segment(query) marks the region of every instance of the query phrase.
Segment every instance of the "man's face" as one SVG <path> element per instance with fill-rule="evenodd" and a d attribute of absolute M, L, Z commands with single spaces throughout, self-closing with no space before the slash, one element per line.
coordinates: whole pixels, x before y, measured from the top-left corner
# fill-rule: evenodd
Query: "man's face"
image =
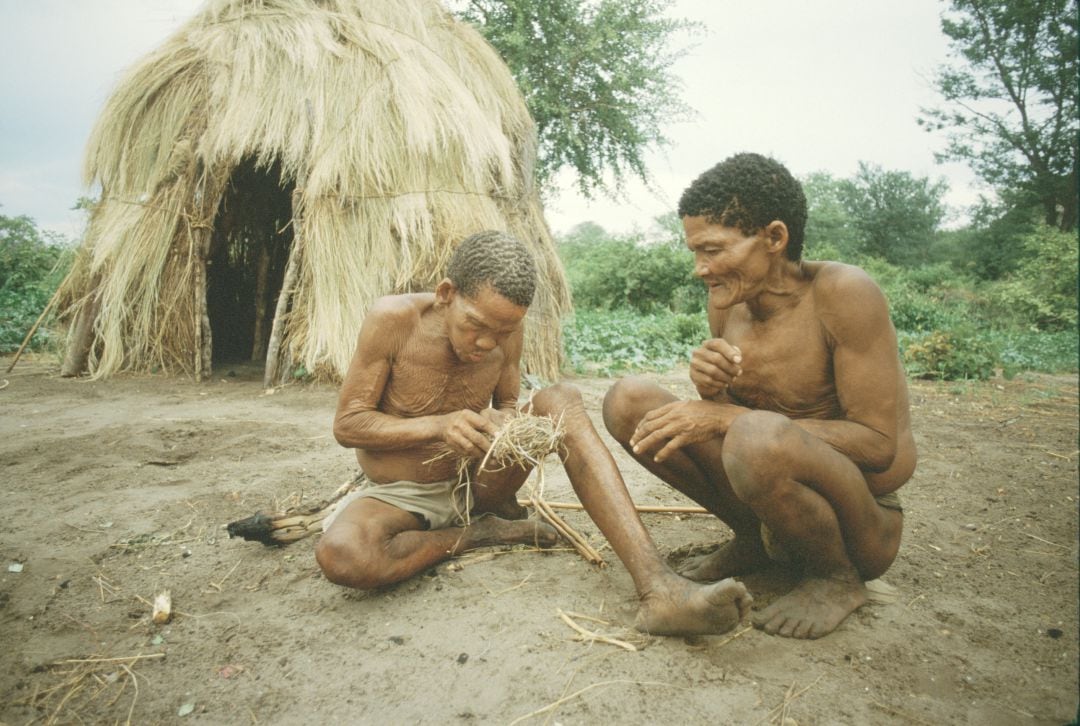
<path fill-rule="evenodd" d="M 703 216 L 687 217 L 682 219 L 689 249 L 694 253 L 694 273 L 707 285 L 709 296 L 709 306 L 724 309 L 752 298 L 762 290 L 771 265 L 766 236 L 763 229 L 749 236 L 737 228 L 710 222 Z"/>
<path fill-rule="evenodd" d="M 512 303 L 489 286 L 482 287 L 473 297 L 466 297 L 450 284 L 447 321 L 447 333 L 452 347 L 459 360 L 473 363 L 481 361 L 520 328 L 527 309 Z"/>

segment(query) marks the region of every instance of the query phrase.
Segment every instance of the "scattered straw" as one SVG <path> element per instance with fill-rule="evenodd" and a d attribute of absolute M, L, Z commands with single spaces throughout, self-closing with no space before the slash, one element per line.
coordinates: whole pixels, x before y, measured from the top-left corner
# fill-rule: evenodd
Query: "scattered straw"
<path fill-rule="evenodd" d="M 576 698 L 593 689 L 613 685 L 624 684 L 642 686 L 647 685 L 669 687 L 678 687 L 669 683 L 653 681 L 638 681 L 626 679 L 618 679 L 606 681 L 596 682 L 541 708 L 517 718 L 508 725 L 512 726 L 555 709 L 563 704 Z"/>
<path fill-rule="evenodd" d="M 164 658 L 164 653 L 139 654 L 129 656 L 73 658 L 57 660 L 45 666 L 44 670 L 60 679 L 54 685 L 40 687 L 36 686 L 34 691 L 24 702 L 36 710 L 49 712 L 44 724 L 81 722 L 100 719 L 102 706 L 111 707 L 118 701 L 130 683 L 133 689 L 132 699 L 127 711 L 125 724 L 131 724 L 133 712 L 139 696 L 138 674 L 134 669 L 135 662 Z M 81 712 L 92 707 L 90 714 Z M 108 694 L 113 691 L 113 696 L 106 701 Z"/>
<path fill-rule="evenodd" d="M 559 609 L 555 609 L 560 618 L 578 634 L 578 640 L 590 642 L 599 642 L 612 645 L 633 652 L 638 652 L 638 647 L 626 640 L 615 638 L 609 635 L 594 632 L 585 628 L 573 620 L 569 614 Z"/>
<path fill-rule="evenodd" d="M 779 724 L 783 724 L 784 719 L 788 718 L 787 714 L 791 703 L 799 698 L 815 686 L 825 674 L 821 674 L 814 682 L 797 692 L 794 691 L 796 684 L 794 680 L 786 692 L 783 702 L 770 710 L 768 714 L 757 722 L 755 726 L 767 722 Z"/>

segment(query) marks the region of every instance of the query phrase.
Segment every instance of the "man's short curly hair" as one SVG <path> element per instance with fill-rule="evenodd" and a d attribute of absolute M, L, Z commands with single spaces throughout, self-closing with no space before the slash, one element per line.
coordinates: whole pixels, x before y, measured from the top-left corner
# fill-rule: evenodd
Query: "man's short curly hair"
<path fill-rule="evenodd" d="M 448 264 L 447 276 L 458 290 L 467 297 L 473 297 L 487 285 L 491 285 L 496 292 L 518 306 L 527 307 L 531 304 L 537 283 L 537 271 L 530 252 L 520 240 L 504 232 L 493 230 L 487 230 L 469 236 L 457 246 Z"/>
<path fill-rule="evenodd" d="M 801 185 L 782 164 L 775 160 L 756 153 L 742 153 L 730 157 L 702 174 L 690 184 L 681 196 L 678 207 L 679 216 L 704 216 L 711 223 L 739 228 L 744 234 L 752 234 L 775 220 L 784 221 L 790 238 L 785 253 L 790 260 L 797 261 L 801 258 L 807 217 L 807 202 Z"/>

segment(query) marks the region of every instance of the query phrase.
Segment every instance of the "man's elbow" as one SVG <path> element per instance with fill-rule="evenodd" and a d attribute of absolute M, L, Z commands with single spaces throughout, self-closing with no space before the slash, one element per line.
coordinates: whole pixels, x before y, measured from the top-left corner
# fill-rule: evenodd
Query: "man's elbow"
<path fill-rule="evenodd" d="M 873 473 L 880 473 L 888 470 L 892 465 L 895 460 L 897 452 L 897 445 L 894 439 L 882 437 L 882 439 L 876 442 L 867 453 L 866 461 L 862 468 Z"/>
<path fill-rule="evenodd" d="M 358 429 L 357 423 L 352 416 L 336 416 L 333 427 L 333 435 L 338 444 L 346 448 L 355 448 L 362 447 L 363 443 L 357 433 Z"/>

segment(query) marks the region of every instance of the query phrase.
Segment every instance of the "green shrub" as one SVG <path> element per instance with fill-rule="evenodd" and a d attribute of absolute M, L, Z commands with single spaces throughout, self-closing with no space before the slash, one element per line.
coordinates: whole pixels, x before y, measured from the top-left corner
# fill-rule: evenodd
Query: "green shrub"
<path fill-rule="evenodd" d="M 697 313 L 703 311 L 706 297 L 703 286 L 693 273 L 693 260 L 680 235 L 665 227 L 660 239 L 647 242 L 641 235 L 611 236 L 597 225 L 587 224 L 580 226 L 561 240 L 558 249 L 565 268 L 577 309 L 606 310 L 635 310 L 644 313 L 663 310 L 686 313 Z"/>
<path fill-rule="evenodd" d="M 994 314 L 1001 321 L 1033 330 L 1064 330 L 1076 328 L 1078 299 L 1077 288 L 1078 248 L 1077 235 L 1073 232 L 1064 232 L 1048 226 L 1042 226 L 1022 237 L 1020 242 L 1025 254 L 1017 269 L 1000 282 L 990 285 L 989 300 Z"/>
<path fill-rule="evenodd" d="M 8 217 L 0 214 L 0 352 L 10 352 L 16 350 L 48 302 L 70 262 L 70 255 L 58 236 L 42 233 L 28 216 Z M 47 326 L 42 326 L 35 335 L 30 344 L 32 348 L 40 348 L 52 342 L 53 335 Z"/>
<path fill-rule="evenodd" d="M 998 359 L 993 346 L 970 331 L 936 330 L 919 336 L 904 336 L 903 357 L 908 376 L 940 380 L 984 380 L 993 376 Z"/>

